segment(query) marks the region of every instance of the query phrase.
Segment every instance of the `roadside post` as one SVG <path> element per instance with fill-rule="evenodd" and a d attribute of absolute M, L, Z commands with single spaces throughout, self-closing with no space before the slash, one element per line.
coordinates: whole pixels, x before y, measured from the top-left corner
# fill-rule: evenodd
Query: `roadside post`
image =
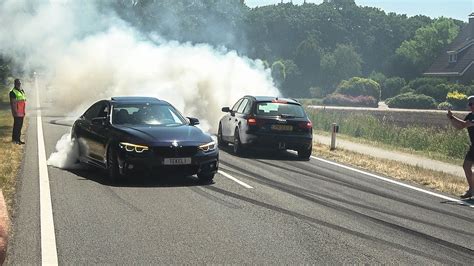
<path fill-rule="evenodd" d="M 336 132 L 337 134 L 339 130 L 339 126 L 335 123 L 332 123 L 331 129 L 332 129 L 331 139 L 331 143 L 330 150 L 335 150 L 336 148 Z"/>

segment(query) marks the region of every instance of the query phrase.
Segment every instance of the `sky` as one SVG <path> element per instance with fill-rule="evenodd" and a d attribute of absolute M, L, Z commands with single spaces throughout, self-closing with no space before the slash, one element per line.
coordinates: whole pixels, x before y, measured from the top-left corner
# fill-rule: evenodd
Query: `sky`
<path fill-rule="evenodd" d="M 371 6 L 380 8 L 386 12 L 394 12 L 400 14 L 406 14 L 409 16 L 419 15 L 419 14 L 428 16 L 432 18 L 435 18 L 443 16 L 458 19 L 467 22 L 468 20 L 468 15 L 474 12 L 474 0 L 355 0 L 356 4 L 362 6 Z M 245 0 L 245 3 L 250 7 L 262 6 L 272 4 L 276 4 L 281 2 L 281 0 Z M 319 4 L 323 0 L 307 0 L 308 3 L 315 3 Z M 303 3 L 303 0 L 292 0 L 293 4 L 299 4 Z M 282 0 L 285 2 L 291 2 L 291 0 Z"/>

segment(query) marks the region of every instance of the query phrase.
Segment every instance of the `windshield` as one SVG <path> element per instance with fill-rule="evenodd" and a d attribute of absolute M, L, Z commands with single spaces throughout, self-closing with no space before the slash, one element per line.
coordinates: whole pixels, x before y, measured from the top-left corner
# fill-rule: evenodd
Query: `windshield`
<path fill-rule="evenodd" d="M 153 104 L 144 103 L 142 104 L 122 104 L 113 106 L 112 120 L 112 124 L 119 125 L 150 125 L 173 126 L 186 124 L 186 119 L 175 109 L 171 105 Z"/>
<path fill-rule="evenodd" d="M 281 103 L 267 102 L 257 103 L 257 115 L 262 116 L 273 116 L 290 117 L 301 118 L 305 117 L 305 114 L 303 108 L 299 105 L 295 104 Z"/>

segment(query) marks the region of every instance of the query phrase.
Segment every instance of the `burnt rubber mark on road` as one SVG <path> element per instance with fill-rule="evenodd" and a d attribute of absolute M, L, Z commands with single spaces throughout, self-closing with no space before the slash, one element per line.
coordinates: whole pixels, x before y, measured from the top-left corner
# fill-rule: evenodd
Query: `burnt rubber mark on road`
<path fill-rule="evenodd" d="M 474 233 L 461 230 L 456 228 L 452 228 L 444 225 L 441 225 L 426 221 L 400 213 L 387 211 L 388 210 L 375 207 L 362 204 L 352 201 L 347 200 L 342 197 L 337 197 L 327 194 L 320 193 L 310 190 L 293 186 L 291 186 L 295 189 L 301 189 L 303 192 L 317 196 L 327 199 L 329 199 L 349 205 L 376 212 L 407 220 L 415 222 L 437 228 L 449 231 L 458 233 L 462 235 L 466 235 L 474 237 Z M 275 167 L 277 167 L 289 171 L 293 171 L 293 169 L 285 168 L 287 167 L 282 167 L 268 163 L 257 160 L 261 163 Z M 301 171 L 294 171 L 299 173 L 304 176 L 309 176 L 306 174 Z M 310 175 L 314 175 L 311 172 Z M 338 181 L 333 183 L 339 183 Z"/>
<path fill-rule="evenodd" d="M 190 187 L 189 189 L 196 193 L 202 197 L 203 197 L 219 204 L 231 209 L 241 209 L 242 207 L 233 203 L 217 197 L 201 188 L 197 187 Z"/>
<path fill-rule="evenodd" d="M 371 221 L 377 224 L 383 225 L 389 228 L 400 231 L 412 236 L 416 236 L 431 242 L 436 245 L 451 249 L 452 251 L 458 253 L 456 254 L 470 259 L 474 259 L 474 250 L 437 238 L 427 234 L 392 223 L 358 212 L 346 207 L 329 202 L 321 198 L 316 198 L 313 191 L 305 191 L 305 189 L 278 182 L 236 166 L 234 165 L 231 166 L 221 162 L 221 164 L 235 169 L 247 175 L 256 182 L 289 194 L 326 207 L 336 211 L 351 215 Z"/>
<path fill-rule="evenodd" d="M 472 222 L 474 220 L 470 217 L 463 216 L 458 214 L 416 203 L 407 200 L 402 198 L 385 193 L 380 192 L 374 189 L 367 188 L 356 183 L 340 179 L 338 175 L 334 173 L 334 170 L 327 169 L 322 166 L 316 166 L 307 163 L 301 162 L 296 163 L 296 167 L 303 170 L 303 171 L 279 165 L 274 164 L 259 160 L 255 160 L 258 162 L 269 166 L 296 173 L 330 183 L 336 184 L 342 186 L 367 193 L 373 195 L 384 198 L 396 201 L 397 202 L 427 210 L 445 215 L 450 217 L 454 217 L 468 222 Z M 339 175 L 344 175 L 344 173 L 338 172 Z M 316 174 L 315 171 L 316 170 L 321 174 Z M 290 166 L 295 167 L 294 164 Z M 319 169 L 314 169 L 316 167 Z"/>
<path fill-rule="evenodd" d="M 205 188 L 213 191 L 236 199 L 241 200 L 266 209 L 287 215 L 302 220 L 341 232 L 349 234 L 367 240 L 378 243 L 418 256 L 423 257 L 427 259 L 434 260 L 441 263 L 446 263 L 451 264 L 456 262 L 450 260 L 434 256 L 421 251 L 416 250 L 399 244 L 394 243 L 375 237 L 370 236 L 365 234 L 317 219 L 269 204 L 262 202 L 237 194 L 215 187 L 207 187 Z"/>

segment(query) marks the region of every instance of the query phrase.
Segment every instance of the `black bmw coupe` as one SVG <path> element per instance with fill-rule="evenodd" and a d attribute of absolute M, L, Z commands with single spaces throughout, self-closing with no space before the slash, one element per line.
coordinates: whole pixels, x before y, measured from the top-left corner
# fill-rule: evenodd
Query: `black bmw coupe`
<path fill-rule="evenodd" d="M 78 141 L 80 152 L 79 161 L 108 170 L 110 178 L 115 181 L 133 171 L 145 171 L 154 175 L 171 171 L 189 175 L 197 174 L 198 178 L 203 181 L 211 181 L 218 169 L 218 151 L 217 144 L 210 136 L 195 126 L 199 124 L 198 118 L 184 118 L 177 109 L 165 101 L 149 97 L 114 97 L 109 100 L 103 100 L 94 104 L 74 123 L 71 134 Z"/>

